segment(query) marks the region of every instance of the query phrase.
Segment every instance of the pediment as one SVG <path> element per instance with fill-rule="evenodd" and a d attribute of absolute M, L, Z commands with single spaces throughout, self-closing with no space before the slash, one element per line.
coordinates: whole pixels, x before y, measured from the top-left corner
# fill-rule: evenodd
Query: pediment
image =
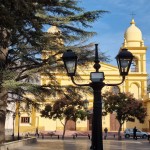
<path fill-rule="evenodd" d="M 113 65 L 101 62 L 101 64 L 100 62 L 101 68 L 100 67 L 99 72 L 103 72 L 106 74 L 104 75 L 111 74 L 119 74 L 118 67 L 117 66 L 113 66 Z M 91 72 L 95 72 L 95 69 L 93 67 L 94 63 L 90 63 L 84 68 L 85 67 L 78 68 L 78 72 L 81 72 L 78 74 L 84 73 L 85 74 L 89 74 Z"/>
<path fill-rule="evenodd" d="M 118 73 L 118 67 L 116 66 L 110 65 L 112 64 L 101 63 L 101 70 L 104 71 L 117 71 Z"/>

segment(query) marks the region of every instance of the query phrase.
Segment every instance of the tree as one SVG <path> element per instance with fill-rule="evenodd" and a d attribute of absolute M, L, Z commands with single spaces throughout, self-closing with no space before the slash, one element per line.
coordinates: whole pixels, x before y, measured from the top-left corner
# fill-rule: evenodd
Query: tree
<path fill-rule="evenodd" d="M 147 85 L 148 83 L 147 91 L 150 92 L 150 78 L 148 76 L 148 78 Z"/>
<path fill-rule="evenodd" d="M 88 12 L 84 11 L 82 8 L 78 7 L 78 1 L 70 0 L 32 0 L 34 1 L 26 0 L 27 1 L 21 0 L 2 0 L 0 3 L 0 15 L 1 13 L 0 22 L 0 75 L 0 136 L 0 143 L 5 142 L 5 118 L 6 114 L 7 100 L 9 96 L 8 92 L 9 93 L 17 95 L 11 102 L 14 102 L 19 99 L 16 97 L 21 97 L 22 101 L 28 104 L 33 106 L 37 106 L 37 102 L 42 102 L 44 99 L 44 94 L 53 95 L 55 90 L 62 94 L 59 83 L 56 81 L 54 84 L 55 77 L 53 73 L 56 68 L 57 67 L 60 72 L 63 68 L 60 62 L 60 56 L 65 49 L 71 48 L 79 54 L 80 52 L 80 64 L 83 65 L 85 59 L 92 59 L 88 56 L 93 54 L 91 47 L 91 44 L 79 44 L 96 34 L 94 32 L 90 32 L 86 29 L 92 27 L 91 24 L 103 15 L 106 11 L 101 10 Z M 48 75 L 51 80 L 51 84 L 42 86 L 32 81 L 39 81 L 38 75 L 42 73 Z M 62 33 L 52 34 L 45 33 L 44 28 L 46 25 L 59 27 Z M 51 53 L 43 62 L 40 56 L 43 49 L 47 51 Z M 60 38 L 65 42 L 64 46 L 56 44 L 53 42 Z M 35 99 L 33 99 L 25 95 L 30 94 L 34 95 Z"/>
<path fill-rule="evenodd" d="M 77 121 L 77 119 L 85 120 L 88 115 L 88 113 L 84 107 L 84 101 L 79 99 L 81 99 L 81 97 L 80 96 L 74 93 L 74 97 L 72 94 L 66 95 L 65 96 L 65 97 L 54 102 L 54 104 L 48 104 L 46 105 L 44 110 L 41 111 L 41 116 L 46 118 L 55 119 L 53 120 L 59 119 L 64 127 L 63 132 L 62 139 L 64 139 L 66 129 L 66 125 L 69 120 L 71 120 L 75 122 Z"/>
<path fill-rule="evenodd" d="M 143 102 L 140 100 L 135 99 L 132 94 L 128 93 L 122 93 L 114 94 L 111 92 L 107 92 L 103 94 L 104 106 L 104 114 L 111 113 L 111 115 L 114 111 L 116 114 L 116 119 L 118 120 L 120 127 L 119 125 L 118 135 L 118 139 L 120 139 L 120 132 L 122 128 L 122 125 L 127 121 L 132 121 L 132 123 L 135 119 L 136 118 L 138 119 L 140 123 L 144 123 L 145 118 L 147 115 L 146 109 L 143 105 Z"/>

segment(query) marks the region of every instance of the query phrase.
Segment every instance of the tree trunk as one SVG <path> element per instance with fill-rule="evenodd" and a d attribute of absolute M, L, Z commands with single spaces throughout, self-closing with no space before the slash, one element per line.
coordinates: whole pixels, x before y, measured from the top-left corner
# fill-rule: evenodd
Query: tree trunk
<path fill-rule="evenodd" d="M 5 122 L 6 116 L 7 100 L 7 94 L 8 94 L 7 90 L 3 87 L 2 82 L 3 84 L 3 70 L 4 72 L 7 66 L 6 65 L 8 53 L 8 47 L 7 49 L 9 43 L 10 33 L 10 31 L 6 29 L 0 28 L 3 35 L 1 40 L 3 41 L 0 46 L 0 144 L 4 142 L 5 142 Z"/>
<path fill-rule="evenodd" d="M 5 141 L 5 123 L 6 115 L 7 101 L 7 92 L 4 88 L 0 88 L 0 144 L 4 143 Z"/>
<path fill-rule="evenodd" d="M 66 126 L 68 120 L 65 120 L 63 132 L 62 138 L 63 140 L 65 136 Z"/>
<path fill-rule="evenodd" d="M 122 124 L 120 123 L 119 122 L 120 127 L 119 125 L 118 136 L 118 140 L 121 140 L 122 138 L 120 133 L 122 128 Z"/>

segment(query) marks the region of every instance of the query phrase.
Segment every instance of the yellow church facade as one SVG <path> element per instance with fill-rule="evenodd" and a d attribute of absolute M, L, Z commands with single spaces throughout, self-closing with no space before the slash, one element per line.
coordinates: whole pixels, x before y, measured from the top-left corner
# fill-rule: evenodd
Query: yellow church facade
<path fill-rule="evenodd" d="M 123 126 L 122 130 L 136 126 L 137 128 L 146 130 L 150 131 L 150 107 L 149 97 L 147 93 L 147 82 L 146 61 L 146 54 L 147 48 L 144 44 L 142 37 L 142 33 L 135 23 L 133 18 L 130 25 L 125 32 L 123 44 L 121 45 L 120 50 L 123 48 L 127 48 L 134 55 L 134 59 L 128 76 L 127 76 L 125 81 L 121 85 L 113 87 L 105 86 L 101 92 L 112 91 L 129 92 L 133 94 L 135 98 L 143 100 L 145 107 L 147 107 L 148 116 L 147 117 L 144 124 L 140 124 L 136 119 L 135 122 L 126 122 Z M 64 129 L 61 123 L 58 119 L 52 120 L 40 117 L 40 113 L 32 109 L 32 113 L 30 115 L 26 113 L 22 112 L 19 119 L 16 115 L 15 130 L 16 134 L 19 125 L 21 133 L 28 132 L 35 132 L 37 128 L 40 131 L 58 131 Z M 104 83 L 121 83 L 122 78 L 119 74 L 118 67 L 108 64 L 101 62 L 101 66 L 100 71 L 104 72 L 105 78 Z M 87 131 L 91 130 L 92 121 L 90 119 L 85 121 L 77 120 L 77 122 L 70 121 L 67 126 L 67 129 L 70 130 Z M 102 118 L 102 124 L 103 128 L 107 127 L 109 131 L 118 131 L 118 123 L 115 118 L 115 114 L 110 114 Z M 88 70 L 86 70 L 83 72 L 80 71 L 81 68 L 77 68 L 79 73 L 83 79 L 82 83 L 89 83 L 90 72 L 94 72 L 93 64 L 89 64 Z M 69 85 L 73 84 L 65 72 L 61 74 L 56 74 L 58 80 L 62 86 Z M 88 100 L 89 104 L 88 108 L 90 111 L 92 116 L 93 99 L 93 95 L 84 95 L 84 98 Z M 45 84 L 49 82 L 49 78 L 45 76 L 41 76 L 41 84 Z M 54 33 L 59 31 L 59 29 L 55 27 L 51 27 L 47 32 Z M 54 101 L 54 99 L 48 98 L 49 101 Z"/>

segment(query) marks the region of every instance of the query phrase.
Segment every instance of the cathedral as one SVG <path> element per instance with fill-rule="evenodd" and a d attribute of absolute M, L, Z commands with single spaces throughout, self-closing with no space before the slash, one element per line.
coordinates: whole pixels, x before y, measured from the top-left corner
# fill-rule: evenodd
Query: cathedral
<path fill-rule="evenodd" d="M 132 128 L 136 125 L 137 128 L 143 130 L 150 131 L 150 105 L 149 96 L 147 92 L 147 79 L 148 75 L 146 71 L 146 54 L 147 48 L 144 44 L 141 31 L 136 25 L 134 19 L 132 19 L 129 26 L 125 31 L 123 39 L 123 43 L 120 47 L 120 49 L 126 48 L 134 55 L 134 59 L 131 66 L 129 73 L 125 80 L 121 85 L 112 87 L 104 87 L 102 92 L 111 91 L 125 92 L 129 92 L 133 94 L 135 98 L 143 100 L 145 107 L 147 107 L 147 113 L 148 115 L 144 123 L 145 124 L 140 124 L 136 119 L 135 122 L 126 122 L 123 126 L 122 130 L 124 131 L 127 128 Z M 63 127 L 61 123 L 58 119 L 54 120 L 46 119 L 40 117 L 40 113 L 33 109 L 30 115 L 26 113 L 21 113 L 20 117 L 20 121 L 18 122 L 18 116 L 16 116 L 15 123 L 15 131 L 17 134 L 18 124 L 19 123 L 20 128 L 20 132 L 34 132 L 37 128 L 39 132 L 42 131 L 59 131 L 63 129 Z M 105 83 L 121 83 L 122 78 L 119 74 L 118 67 L 105 63 L 101 62 L 101 66 L 100 71 L 103 71 L 105 76 Z M 91 118 L 83 121 L 79 120 L 75 122 L 69 121 L 67 125 L 67 130 L 87 131 L 91 130 L 92 123 Z M 115 112 L 114 114 L 110 114 L 102 118 L 102 124 L 103 128 L 107 127 L 109 131 L 118 131 L 118 123 L 115 117 Z M 79 73 L 83 78 L 84 81 L 87 82 L 89 81 L 89 74 L 94 71 L 92 63 L 86 71 Z M 66 85 L 70 85 L 73 83 L 69 79 L 67 75 L 62 73 L 59 77 L 59 81 L 62 86 Z M 83 96 L 89 101 L 88 109 L 92 117 L 93 98 L 92 94 Z M 47 32 L 50 33 L 61 32 L 57 27 L 50 27 Z M 48 82 L 46 76 L 41 76 L 41 84 Z"/>

